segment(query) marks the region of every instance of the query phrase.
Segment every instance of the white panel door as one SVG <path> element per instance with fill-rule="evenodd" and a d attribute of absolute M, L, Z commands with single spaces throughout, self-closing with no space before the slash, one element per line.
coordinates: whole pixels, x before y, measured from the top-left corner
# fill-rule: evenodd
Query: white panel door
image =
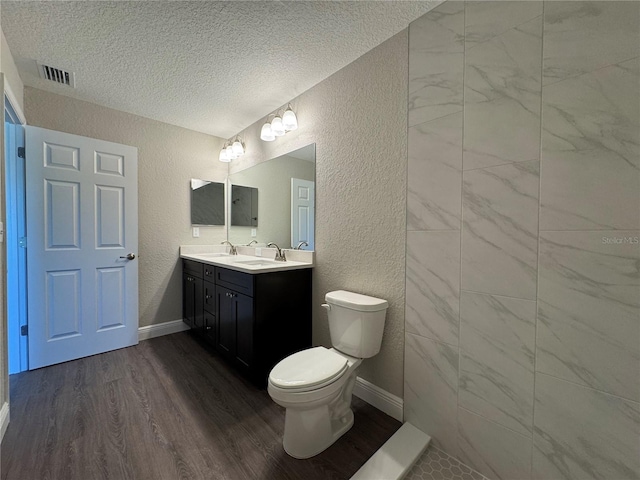
<path fill-rule="evenodd" d="M 302 241 L 307 242 L 309 246 L 302 248 L 308 250 L 315 250 L 314 245 L 314 231 L 315 227 L 314 222 L 315 216 L 314 212 L 315 208 L 314 204 L 315 198 L 315 182 L 295 178 L 291 178 L 291 236 L 292 248 L 295 248 Z"/>
<path fill-rule="evenodd" d="M 137 148 L 34 127 L 26 127 L 27 258 L 29 370 L 128 346 L 138 344 L 138 267 L 136 258 L 138 245 L 137 218 Z"/>

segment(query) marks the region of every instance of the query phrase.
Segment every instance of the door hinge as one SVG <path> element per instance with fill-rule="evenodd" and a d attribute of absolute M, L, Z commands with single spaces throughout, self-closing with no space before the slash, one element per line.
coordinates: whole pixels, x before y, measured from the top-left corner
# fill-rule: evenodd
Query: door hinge
<path fill-rule="evenodd" d="M 18 152 L 17 154 L 19 158 L 25 159 L 25 147 L 18 147 Z"/>
<path fill-rule="evenodd" d="M 20 329 L 20 332 L 21 336 L 28 336 L 28 325 L 22 325 Z"/>
<path fill-rule="evenodd" d="M 18 241 L 18 246 L 22 248 L 27 248 L 27 237 L 20 237 Z"/>

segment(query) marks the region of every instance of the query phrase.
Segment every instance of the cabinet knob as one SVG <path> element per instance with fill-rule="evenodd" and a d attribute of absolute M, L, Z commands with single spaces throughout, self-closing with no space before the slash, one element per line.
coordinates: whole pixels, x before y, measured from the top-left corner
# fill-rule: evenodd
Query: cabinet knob
<path fill-rule="evenodd" d="M 210 330 L 213 328 L 210 326 L 206 326 L 205 328 L 206 330 Z"/>
<path fill-rule="evenodd" d="M 212 296 L 207 294 L 206 296 L 205 294 L 205 299 L 207 299 L 207 300 L 212 298 Z"/>

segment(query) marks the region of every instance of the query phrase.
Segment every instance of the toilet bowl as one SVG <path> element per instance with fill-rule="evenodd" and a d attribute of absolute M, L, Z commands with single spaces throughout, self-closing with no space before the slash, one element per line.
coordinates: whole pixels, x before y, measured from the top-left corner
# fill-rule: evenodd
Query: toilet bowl
<path fill-rule="evenodd" d="M 344 291 L 329 292 L 325 298 L 327 302 L 324 306 L 329 312 L 329 322 L 333 348 L 315 347 L 298 352 L 282 360 L 271 370 L 268 381 L 268 392 L 274 401 L 286 409 L 283 447 L 290 456 L 300 459 L 308 458 L 321 453 L 352 427 L 354 418 L 351 408 L 351 401 L 358 368 L 364 359 L 377 354 L 380 348 L 387 304 L 385 300 Z"/>

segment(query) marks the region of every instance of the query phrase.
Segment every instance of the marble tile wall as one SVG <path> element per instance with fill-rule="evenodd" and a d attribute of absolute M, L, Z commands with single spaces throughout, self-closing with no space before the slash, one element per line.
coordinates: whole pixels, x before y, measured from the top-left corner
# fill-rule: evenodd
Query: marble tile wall
<path fill-rule="evenodd" d="M 405 388 L 405 418 L 432 436 L 435 445 L 490 478 L 507 480 L 640 479 L 640 112 L 640 2 L 610 1 L 446 1 L 409 26 L 409 94 Z"/>

